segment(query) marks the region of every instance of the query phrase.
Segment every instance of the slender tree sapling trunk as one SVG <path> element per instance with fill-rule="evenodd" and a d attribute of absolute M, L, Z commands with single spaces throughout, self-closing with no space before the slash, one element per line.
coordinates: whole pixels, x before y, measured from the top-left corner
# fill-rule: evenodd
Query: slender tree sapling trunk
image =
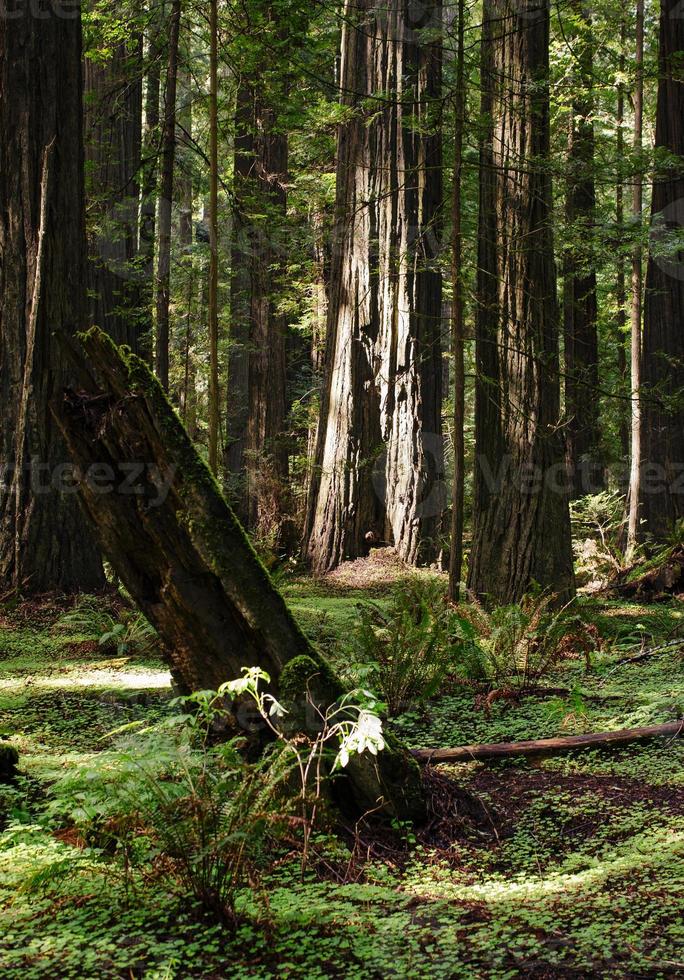
<path fill-rule="evenodd" d="M 147 46 L 147 64 L 143 144 L 143 164 L 141 182 L 139 261 L 141 284 L 142 314 L 137 348 L 148 364 L 153 364 L 155 285 L 155 261 L 158 161 L 160 146 L 159 132 L 160 114 L 161 64 L 163 49 L 161 30 L 156 18 L 150 11 Z"/>
<path fill-rule="evenodd" d="M 627 315 L 626 308 L 626 276 L 623 246 L 624 236 L 624 180 L 620 170 L 617 177 L 616 190 L 617 264 L 616 275 L 616 340 L 618 377 L 621 383 L 620 393 L 626 393 L 628 389 L 628 370 L 626 352 Z M 617 87 L 616 136 L 616 153 L 619 168 L 623 165 L 624 151 L 625 61 L 626 25 L 623 17 L 621 25 L 619 67 L 619 79 Z M 629 460 L 630 441 L 629 417 L 621 402 L 618 406 L 619 418 L 619 434 L 621 457 L 624 462 Z"/>
<path fill-rule="evenodd" d="M 209 105 L 210 165 L 209 183 L 210 189 L 209 216 L 210 258 L 208 302 L 209 352 L 209 386 L 208 451 L 210 468 L 215 475 L 218 469 L 219 422 L 219 374 L 218 351 L 218 265 L 219 259 L 218 236 L 218 36 L 218 0 L 210 0 L 210 72 Z"/>
<path fill-rule="evenodd" d="M 452 337 L 454 416 L 454 471 L 449 578 L 449 594 L 453 602 L 459 599 L 463 560 L 463 542 L 465 463 L 464 427 L 465 421 L 464 307 L 462 211 L 462 195 L 461 190 L 466 101 L 465 80 L 465 0 L 459 0 L 456 66 L 454 156 L 453 196 L 452 205 Z"/>
<path fill-rule="evenodd" d="M 634 135 L 635 169 L 633 187 L 632 215 L 639 234 L 632 251 L 631 296 L 631 446 L 626 559 L 630 560 L 634 555 L 638 542 L 640 527 L 641 481 L 642 471 L 642 408 L 641 375 L 642 299 L 643 281 L 643 253 L 640 234 L 643 204 L 643 184 L 641 155 L 643 151 L 644 45 L 644 0 L 637 0 L 636 17 L 636 45 L 635 58 L 636 72 L 634 96 Z"/>

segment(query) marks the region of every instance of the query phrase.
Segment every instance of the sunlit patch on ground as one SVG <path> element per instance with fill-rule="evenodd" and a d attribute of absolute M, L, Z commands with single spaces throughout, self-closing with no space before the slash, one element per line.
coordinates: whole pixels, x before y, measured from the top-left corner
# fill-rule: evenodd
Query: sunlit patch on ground
<path fill-rule="evenodd" d="M 99 649 L 96 637 L 56 635 L 50 617 L 25 621 L 6 617 L 0 630 L 0 728 L 21 749 L 23 779 L 16 787 L 0 787 L 0 806 L 5 826 L 0 843 L 0 976 L 5 980 L 103 980 L 138 977 L 148 980 L 229 980 L 421 978 L 508 980 L 512 978 L 674 978 L 684 975 L 684 740 L 663 739 L 610 752 L 589 751 L 536 762 L 515 760 L 490 766 L 472 763 L 445 769 L 480 801 L 492 820 L 484 833 L 475 824 L 436 846 L 418 842 L 404 850 L 401 860 L 372 858 L 347 883 L 300 875 L 297 861 L 285 859 L 264 876 L 258 893 L 242 893 L 238 904 L 245 917 L 233 934 L 206 921 L 189 897 L 176 894 L 162 870 L 135 873 L 127 882 L 111 855 L 78 836 L 61 818 L 46 819 L 46 790 L 66 774 L 86 773 L 117 744 L 115 731 L 158 723 L 173 711 L 168 671 L 155 657 L 114 656 Z M 440 746 L 574 733 L 666 721 L 684 714 L 684 666 L 681 650 L 671 648 L 635 663 L 619 662 L 626 656 L 665 639 L 682 613 L 676 605 L 659 609 L 611 604 L 596 609 L 614 641 L 587 669 L 573 660 L 547 682 L 569 694 L 498 701 L 485 712 L 469 690 L 454 691 L 394 720 L 395 729 L 412 745 Z M 356 621 L 360 591 L 299 581 L 285 590 L 306 631 L 342 662 L 339 643 Z M 323 836 L 315 845 L 332 867 L 347 867 L 350 841 Z M 383 585 L 374 596 L 383 603 Z"/>

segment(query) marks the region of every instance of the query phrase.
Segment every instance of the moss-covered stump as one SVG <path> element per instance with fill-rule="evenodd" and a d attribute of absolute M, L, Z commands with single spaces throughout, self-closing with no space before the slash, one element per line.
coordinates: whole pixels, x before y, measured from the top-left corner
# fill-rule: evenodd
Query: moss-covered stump
<path fill-rule="evenodd" d="M 284 681 L 288 700 L 304 713 L 309 683 L 316 686 L 321 703 L 330 704 L 345 691 L 335 673 L 305 637 L 259 559 L 205 463 L 201 459 L 161 387 L 142 360 L 125 348 L 117 348 L 104 333 L 94 327 L 76 341 L 65 341 L 79 376 L 79 390 L 68 390 L 52 408 L 78 471 L 77 487 L 82 504 L 93 523 L 101 549 L 142 611 L 156 628 L 165 647 L 173 677 L 181 690 L 215 689 L 248 666 L 259 666 L 270 675 L 276 694 Z M 419 769 L 406 751 L 397 745 L 382 753 L 373 764 L 363 759 L 350 768 L 351 789 L 360 807 L 376 807 L 380 796 L 400 815 L 418 818 L 422 810 Z"/>

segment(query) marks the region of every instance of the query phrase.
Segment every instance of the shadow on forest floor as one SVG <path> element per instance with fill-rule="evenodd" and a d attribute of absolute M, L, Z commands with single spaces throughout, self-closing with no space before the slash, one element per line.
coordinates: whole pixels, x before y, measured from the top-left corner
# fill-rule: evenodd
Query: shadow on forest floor
<path fill-rule="evenodd" d="M 296 857 L 283 857 L 260 882 L 264 896 L 245 893 L 239 902 L 245 917 L 233 935 L 205 920 L 188 897 L 173 892 L 167 877 L 141 873 L 132 886 L 68 827 L 45 818 L 45 791 L 59 774 L 90 765 L 111 741 L 106 734 L 134 722 L 156 723 L 173 711 L 166 667 L 153 654 L 116 656 L 99 648 L 97 636 L 54 631 L 61 604 L 6 610 L 0 622 L 0 728 L 20 748 L 22 779 L 16 787 L 0 787 L 0 803 L 5 829 L 0 838 L 0 975 L 6 980 L 114 978 L 264 980 L 268 978 L 446 978 L 676 977 L 684 975 L 684 743 L 665 739 L 612 752 L 589 751 L 536 762 L 518 760 L 486 766 L 474 763 L 442 768 L 478 798 L 491 814 L 494 832 L 480 833 L 466 821 L 451 839 L 422 835 L 409 826 L 396 827 L 397 849 L 362 860 L 350 852 L 350 841 L 321 833 L 315 843 L 318 868 L 355 870 L 345 878 L 311 872 L 301 881 Z M 485 713 L 468 689 L 449 694 L 393 721 L 396 729 L 411 746 L 439 746 L 574 733 L 669 720 L 684 713 L 684 662 L 679 648 L 633 663 L 624 658 L 671 634 L 682 621 L 681 603 L 657 608 L 591 600 L 592 614 L 610 640 L 588 674 L 581 663 L 570 662 L 548 681 L 572 692 L 572 696 L 499 701 Z M 284 590 L 308 633 L 331 644 L 347 633 L 363 597 L 383 595 L 384 583 L 353 577 L 340 582 L 292 581 Z M 51 880 L 51 869 L 62 866 L 72 870 Z"/>

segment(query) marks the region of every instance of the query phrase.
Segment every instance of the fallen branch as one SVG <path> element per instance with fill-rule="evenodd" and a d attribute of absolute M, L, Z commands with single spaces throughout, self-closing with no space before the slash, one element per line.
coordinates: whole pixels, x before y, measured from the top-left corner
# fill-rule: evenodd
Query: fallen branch
<path fill-rule="evenodd" d="M 453 748 L 431 749 L 413 749 L 412 754 L 419 762 L 432 763 L 495 759 L 522 756 L 538 756 L 558 754 L 579 749 L 624 745 L 643 740 L 666 736 L 679 737 L 684 731 L 684 719 L 659 725 L 601 733 L 516 742 L 492 743 L 477 744 Z"/>

